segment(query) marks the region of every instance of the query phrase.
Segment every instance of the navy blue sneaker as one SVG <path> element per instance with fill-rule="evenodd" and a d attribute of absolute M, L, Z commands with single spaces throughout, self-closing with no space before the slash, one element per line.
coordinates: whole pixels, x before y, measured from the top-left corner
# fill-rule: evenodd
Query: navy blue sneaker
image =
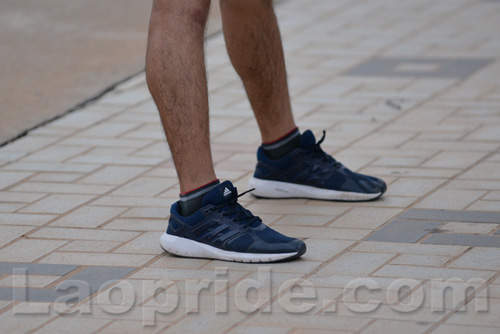
<path fill-rule="evenodd" d="M 266 226 L 259 217 L 253 215 L 250 211 L 245 209 L 237 202 L 237 198 L 244 194 L 238 195 L 237 190 L 230 181 L 225 181 L 205 195 L 200 209 L 188 217 L 181 216 L 179 212 L 179 202 L 174 203 L 171 208 L 171 214 L 167 231 L 161 236 L 160 245 L 166 251 L 176 255 L 188 257 L 204 258 L 242 262 L 273 262 L 293 259 L 299 257 L 305 253 L 307 247 L 303 241 L 285 236 Z"/>
<path fill-rule="evenodd" d="M 324 131 L 323 136 L 317 143 L 312 131 L 308 130 L 301 135 L 299 147 L 281 158 L 274 160 L 269 158 L 262 147 L 258 148 L 257 157 L 258 161 L 254 175 L 249 182 L 249 188 L 255 188 L 254 195 L 258 197 L 271 198 L 302 198 L 345 201 L 366 201 L 378 198 L 385 192 L 387 187 L 383 180 L 351 171 L 322 150 L 320 146 L 326 136 Z"/>

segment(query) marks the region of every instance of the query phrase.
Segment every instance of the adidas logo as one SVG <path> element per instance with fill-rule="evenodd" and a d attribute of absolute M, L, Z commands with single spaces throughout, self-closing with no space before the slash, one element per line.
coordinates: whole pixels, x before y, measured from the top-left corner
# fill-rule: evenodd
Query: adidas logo
<path fill-rule="evenodd" d="M 231 194 L 232 193 L 226 186 L 223 193 L 223 196 L 227 196 Z"/>

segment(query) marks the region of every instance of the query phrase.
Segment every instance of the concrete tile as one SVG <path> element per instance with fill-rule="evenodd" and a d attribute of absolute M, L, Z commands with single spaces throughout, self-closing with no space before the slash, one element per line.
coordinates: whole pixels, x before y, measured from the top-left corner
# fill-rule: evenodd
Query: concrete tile
<path fill-rule="evenodd" d="M 490 270 L 500 265 L 500 249 L 494 248 L 480 247 L 482 248 L 474 248 L 457 259 L 452 262 L 449 266 L 451 268 L 465 268 L 469 269 Z"/>
<path fill-rule="evenodd" d="M 480 180 L 483 179 L 492 180 L 496 180 L 500 179 L 500 163 L 496 162 L 483 162 L 478 164 L 473 167 L 468 171 L 459 177 L 461 179 L 476 179 Z"/>
<path fill-rule="evenodd" d="M 161 218 L 166 219 L 170 214 L 170 207 L 164 206 L 166 207 L 154 208 L 132 208 L 123 214 L 122 213 L 121 217 L 128 218 Z"/>
<path fill-rule="evenodd" d="M 442 224 L 439 222 L 431 222 L 404 220 L 395 220 L 378 230 L 367 238 L 366 241 L 395 242 L 409 243 L 416 242 L 429 233 L 433 229 L 437 228 Z"/>
<path fill-rule="evenodd" d="M 79 208 L 67 215 L 66 215 L 50 224 L 52 226 L 79 227 L 94 228 L 106 222 L 112 218 L 127 210 L 123 208 L 111 207 L 85 206 L 80 208 Z"/>
<path fill-rule="evenodd" d="M 281 219 L 274 223 L 274 225 L 287 225 L 310 226 L 320 226 L 324 225 L 330 221 L 330 217 L 326 216 L 301 215 L 284 215 Z"/>
<path fill-rule="evenodd" d="M 439 245 L 426 244 L 426 245 L 419 244 L 405 243 L 377 242 L 363 241 L 351 250 L 354 252 L 369 252 L 380 253 L 403 254 L 426 255 L 435 255 L 450 256 L 452 257 L 461 254 L 467 250 L 468 246 Z"/>
<path fill-rule="evenodd" d="M 28 274 L 26 281 L 23 279 L 19 279 L 19 277 L 13 276 L 8 276 L 4 278 L 0 279 L 0 287 L 10 287 L 43 288 L 60 278 L 60 276 L 56 276 L 38 275 Z"/>
<path fill-rule="evenodd" d="M 117 247 L 123 242 L 115 241 L 111 241 L 89 240 L 75 240 L 60 248 L 61 251 L 78 252 L 86 252 L 107 253 L 112 249 Z"/>
<path fill-rule="evenodd" d="M 414 334 L 425 333 L 428 328 L 432 325 L 431 323 L 398 321 L 390 320 L 378 320 L 374 322 L 374 323 L 360 333 L 367 334 L 382 334 L 398 332 L 403 328 L 404 328 L 405 333 L 411 334 L 410 333 Z"/>
<path fill-rule="evenodd" d="M 97 331 L 103 327 L 107 324 L 111 322 L 111 320 L 99 319 L 80 319 L 73 317 L 60 317 L 52 322 L 51 322 L 35 332 L 35 333 L 40 334 L 46 333 L 50 334 L 58 332 L 63 332 L 71 328 L 71 333 L 78 333 L 85 334 L 91 332 Z"/>
<path fill-rule="evenodd" d="M 446 223 L 441 229 L 449 233 L 459 233 L 480 234 L 487 234 L 500 226 L 499 224 L 481 223 L 477 223 L 455 222 Z"/>
<path fill-rule="evenodd" d="M 464 280 L 468 280 L 472 278 L 481 278 L 486 280 L 490 278 L 494 275 L 494 271 L 484 271 L 460 269 L 425 267 L 398 265 L 386 265 L 373 274 L 373 276 L 378 276 L 400 278 L 405 278 L 410 277 L 414 279 L 440 279 L 459 278 Z"/>
<path fill-rule="evenodd" d="M 417 208 L 440 209 L 451 210 L 459 210 L 463 209 L 486 193 L 484 191 L 440 189 L 435 192 L 416 205 L 414 206 Z"/>
<path fill-rule="evenodd" d="M 423 164 L 423 166 L 427 167 L 450 168 L 467 168 L 475 163 L 485 156 L 485 153 L 481 152 L 457 152 L 447 151 L 440 153 Z"/>
<path fill-rule="evenodd" d="M 27 178 L 32 175 L 33 175 L 33 173 L 25 172 L 14 172 L 0 171 L 0 189 L 4 189 L 18 182 Z"/>
<path fill-rule="evenodd" d="M 422 196 L 437 188 L 447 180 L 445 179 L 432 179 L 412 178 L 408 178 L 404 177 L 406 178 L 401 178 L 390 184 L 387 191 L 386 195 L 397 196 Z"/>
<path fill-rule="evenodd" d="M 355 208 L 346 214 L 342 216 L 329 225 L 331 227 L 359 228 L 370 229 L 376 229 L 382 225 L 401 212 L 401 209 L 371 208 L 365 208 L 361 207 L 359 208 Z"/>
<path fill-rule="evenodd" d="M 26 263 L 4 262 L 0 264 L 0 274 L 13 274 L 13 269 L 18 268 L 25 268 L 28 275 L 52 275 L 63 276 L 78 268 L 78 266 L 72 265 L 50 264 Z"/>
<path fill-rule="evenodd" d="M 120 187 L 116 190 L 111 193 L 112 196 L 136 196 L 153 197 L 155 196 L 176 184 L 177 184 L 177 180 L 167 179 L 161 179 L 146 177 L 140 177 Z"/>
<path fill-rule="evenodd" d="M 162 252 L 159 246 L 159 239 L 161 234 L 157 232 L 147 232 L 129 242 L 123 246 L 115 250 L 114 253 L 120 253 L 143 254 L 158 254 Z"/>
<path fill-rule="evenodd" d="M 350 76 L 366 76 L 395 77 L 437 78 L 459 78 L 464 79 L 492 61 L 491 59 L 467 58 L 411 58 L 382 57 L 378 58 L 373 58 L 343 73 L 343 75 Z"/>
<path fill-rule="evenodd" d="M 142 266 L 154 257 L 150 255 L 128 254 L 106 254 L 78 252 L 55 252 L 46 257 L 39 263 L 62 264 L 72 264 L 92 266 L 122 266 L 125 264 L 129 266 Z"/>
<path fill-rule="evenodd" d="M 60 182 L 67 183 L 72 182 L 80 178 L 85 174 L 81 173 L 68 173 L 58 172 L 54 173 L 46 172 L 42 172 L 44 173 L 39 173 L 34 176 L 30 178 L 30 181 L 51 182 Z"/>
<path fill-rule="evenodd" d="M 68 172 L 83 173 L 93 171 L 100 167 L 96 164 L 82 164 L 60 163 L 38 162 L 16 162 L 2 168 L 6 170 L 25 171 L 52 172 Z"/>
<path fill-rule="evenodd" d="M 58 248 L 67 243 L 67 241 L 59 240 L 48 240 L 26 239 L 22 239 L 2 249 L 0 253 L 0 261 L 17 262 L 31 262 L 53 251 Z"/>
<path fill-rule="evenodd" d="M 56 217 L 55 215 L 45 214 L 32 214 L 10 213 L 0 213 L 0 225 L 19 225 L 38 226 L 42 225 L 46 223 Z"/>
<path fill-rule="evenodd" d="M 55 227 L 43 227 L 29 236 L 35 238 L 59 239 L 70 240 L 95 240 L 118 241 L 126 241 L 136 237 L 138 233 L 130 231 L 111 231 L 96 229 L 73 228 Z"/>
<path fill-rule="evenodd" d="M 310 261 L 325 261 L 338 254 L 348 247 L 354 243 L 353 241 L 337 240 L 333 241 L 324 239 L 313 239 L 311 238 L 306 240 L 307 251 L 303 258 Z"/>
<path fill-rule="evenodd" d="M 10 191 L 1 192 L 0 190 L 0 202 L 5 203 L 31 203 L 45 196 L 45 194 L 31 193 L 9 192 Z"/>
<path fill-rule="evenodd" d="M 400 216 L 400 218 L 418 220 L 418 219 L 425 220 L 447 221 L 454 222 L 466 222 L 489 223 L 500 223 L 500 214 L 495 212 L 478 212 L 458 211 L 442 210 L 438 209 L 434 210 L 420 209 L 411 209 Z"/>
<path fill-rule="evenodd" d="M 22 236 L 32 230 L 35 227 L 27 226 L 2 226 L 2 232 L 0 235 L 0 247 L 11 241 L 12 241 Z"/>
<path fill-rule="evenodd" d="M 361 253 L 356 252 L 349 252 L 342 255 L 338 258 L 334 260 L 318 272 L 318 275 L 350 275 L 354 276 L 359 275 L 368 275 L 388 261 L 395 255 L 393 254 Z"/>
<path fill-rule="evenodd" d="M 22 213 L 46 213 L 61 214 L 71 210 L 94 198 L 94 196 L 88 195 L 79 195 L 67 194 L 63 195 L 55 194 L 47 197 L 21 210 Z"/>
<path fill-rule="evenodd" d="M 482 334 L 494 334 L 498 333 L 498 328 L 490 327 L 471 326 L 463 325 L 454 325 L 442 324 L 433 331 L 434 334 L 468 334 L 472 332 L 479 332 Z"/>
<path fill-rule="evenodd" d="M 79 181 L 80 183 L 91 184 L 121 185 L 122 184 L 141 174 L 148 169 L 144 167 L 114 166 L 107 166 L 103 168 Z"/>
<path fill-rule="evenodd" d="M 162 332 L 163 328 L 167 327 L 168 323 L 156 321 L 155 326 L 151 326 L 147 327 L 143 325 L 143 321 L 140 321 L 120 319 L 112 322 L 111 325 L 99 330 L 99 333 L 108 334 L 121 334 L 129 332 L 149 334 L 158 333 Z"/>
<path fill-rule="evenodd" d="M 316 227 L 313 229 L 307 227 L 297 226 L 273 226 L 274 229 L 283 234 L 303 238 L 321 239 L 336 240 L 358 240 L 362 239 L 371 232 L 371 230 L 363 229 L 340 228 L 326 227 L 327 228 Z"/>
<path fill-rule="evenodd" d="M 465 234 L 443 233 L 438 234 L 434 234 L 425 239 L 422 243 L 425 244 L 455 245 L 461 245 L 475 247 L 500 247 L 500 236 L 494 235 L 479 235 Z"/>
<path fill-rule="evenodd" d="M 422 266 L 433 266 L 440 267 L 452 258 L 448 256 L 428 255 L 404 254 L 403 254 L 398 256 L 398 257 L 391 261 L 391 264 L 411 265 Z"/>
<path fill-rule="evenodd" d="M 105 193 L 113 189 L 113 186 L 99 185 L 86 185 L 70 183 L 48 182 L 24 182 L 11 190 L 16 191 L 50 193 L 77 194 L 96 194 L 96 195 Z"/>
<path fill-rule="evenodd" d="M 62 162 L 67 159 L 74 156 L 84 152 L 89 148 L 82 147 L 62 146 L 56 145 L 52 145 L 52 146 L 45 148 L 27 156 L 20 161 L 41 162 Z"/>

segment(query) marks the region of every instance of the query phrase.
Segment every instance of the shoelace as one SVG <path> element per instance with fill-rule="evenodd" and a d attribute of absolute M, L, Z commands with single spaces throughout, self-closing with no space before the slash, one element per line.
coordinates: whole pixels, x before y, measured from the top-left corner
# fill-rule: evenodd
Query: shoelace
<path fill-rule="evenodd" d="M 254 188 L 246 191 L 233 197 L 227 201 L 213 207 L 212 210 L 220 212 L 224 216 L 228 217 L 234 221 L 235 223 L 240 224 L 246 227 L 250 226 L 254 223 L 261 220 L 258 216 L 254 216 L 250 211 L 242 207 L 237 201 L 238 198 L 256 189 Z M 235 191 L 237 194 L 237 190 L 235 187 Z"/>
<path fill-rule="evenodd" d="M 336 167 L 341 165 L 341 164 L 323 150 L 320 145 L 324 140 L 326 136 L 326 132 L 327 131 L 323 130 L 323 134 L 321 138 L 315 144 L 313 150 L 313 155 L 331 163 L 332 163 L 332 165 Z"/>

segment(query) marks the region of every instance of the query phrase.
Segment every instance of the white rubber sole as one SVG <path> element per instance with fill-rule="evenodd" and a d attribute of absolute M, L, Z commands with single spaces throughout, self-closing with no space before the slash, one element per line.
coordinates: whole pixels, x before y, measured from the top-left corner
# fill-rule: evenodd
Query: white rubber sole
<path fill-rule="evenodd" d="M 369 194 L 338 191 L 318 188 L 310 186 L 296 184 L 276 181 L 263 180 L 252 177 L 249 182 L 249 189 L 254 188 L 256 189 L 251 193 L 257 197 L 270 198 L 305 198 L 325 200 L 352 201 L 366 201 L 375 199 L 382 195 L 382 193 L 377 193 Z"/>
<path fill-rule="evenodd" d="M 244 253 L 227 251 L 185 238 L 179 237 L 164 233 L 161 237 L 160 244 L 163 249 L 168 252 L 176 255 L 185 257 L 204 258 L 240 262 L 273 262 L 293 258 L 298 254 L 297 252 L 291 253 L 268 254 L 252 253 Z"/>

